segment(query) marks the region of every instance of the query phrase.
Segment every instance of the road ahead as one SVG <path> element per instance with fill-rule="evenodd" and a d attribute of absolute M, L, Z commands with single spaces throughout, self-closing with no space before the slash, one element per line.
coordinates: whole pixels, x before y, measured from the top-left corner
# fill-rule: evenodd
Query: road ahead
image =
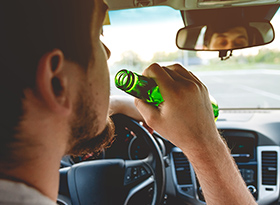
<path fill-rule="evenodd" d="M 216 71 L 194 72 L 208 88 L 209 92 L 216 99 L 218 103 L 221 108 L 234 108 L 238 107 L 249 108 L 255 108 L 259 107 L 264 108 L 280 108 L 280 69 L 278 70 L 247 70 L 225 71 Z M 113 83 L 113 78 L 111 78 L 111 83 L 112 87 L 111 92 L 113 94 L 122 95 L 126 95 L 125 93 L 116 89 Z"/>

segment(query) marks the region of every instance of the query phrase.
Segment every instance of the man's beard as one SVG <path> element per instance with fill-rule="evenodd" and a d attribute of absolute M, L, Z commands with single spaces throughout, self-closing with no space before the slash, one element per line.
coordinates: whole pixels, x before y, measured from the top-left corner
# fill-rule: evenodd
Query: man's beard
<path fill-rule="evenodd" d="M 114 137 L 114 133 L 115 129 L 113 121 L 108 117 L 107 122 L 105 129 L 101 133 L 97 135 L 99 125 L 96 110 L 92 108 L 94 103 L 94 101 L 90 96 L 88 92 L 78 92 L 81 93 L 76 104 L 75 109 L 75 117 L 71 120 L 70 124 L 71 128 L 71 135 L 69 144 L 70 148 L 67 153 L 67 154 L 76 156 L 80 155 L 84 155 L 91 154 L 95 155 L 99 153 L 105 149 L 103 148 L 108 148 L 112 144 Z"/>

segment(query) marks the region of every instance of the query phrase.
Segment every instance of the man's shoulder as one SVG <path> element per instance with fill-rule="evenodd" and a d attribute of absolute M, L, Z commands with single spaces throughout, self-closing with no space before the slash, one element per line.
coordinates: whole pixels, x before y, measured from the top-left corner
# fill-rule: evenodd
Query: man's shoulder
<path fill-rule="evenodd" d="M 34 204 L 51 205 L 55 205 L 56 203 L 47 197 L 45 196 L 37 190 L 22 183 L 5 180 L 0 179 L 0 204 Z"/>

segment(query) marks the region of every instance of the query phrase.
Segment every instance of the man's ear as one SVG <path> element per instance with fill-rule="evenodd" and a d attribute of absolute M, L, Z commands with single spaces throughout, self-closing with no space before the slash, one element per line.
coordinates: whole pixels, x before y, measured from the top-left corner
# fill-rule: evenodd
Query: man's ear
<path fill-rule="evenodd" d="M 37 69 L 36 78 L 36 91 L 40 98 L 40 99 L 51 112 L 55 112 L 60 114 L 67 115 L 71 112 L 71 100 L 70 100 L 68 83 L 69 81 L 67 78 L 66 72 L 64 70 L 65 61 L 64 56 L 62 51 L 58 49 L 54 49 L 53 51 L 46 53 L 40 58 Z"/>

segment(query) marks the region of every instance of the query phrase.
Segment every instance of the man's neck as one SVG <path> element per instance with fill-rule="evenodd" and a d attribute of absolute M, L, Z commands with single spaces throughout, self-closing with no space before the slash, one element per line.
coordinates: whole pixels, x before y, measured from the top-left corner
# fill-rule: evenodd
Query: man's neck
<path fill-rule="evenodd" d="M 10 151 L 14 160 L 9 161 L 7 162 L 14 166 L 8 167 L 0 163 L 0 173 L 11 180 L 15 181 L 22 182 L 36 189 L 55 202 L 57 198 L 59 185 L 59 175 L 60 161 L 65 152 L 68 145 L 69 136 L 69 117 L 53 111 L 47 106 L 40 96 L 38 98 L 37 93 L 30 89 L 26 89 L 24 92 L 26 97 L 22 100 L 23 108 L 25 111 L 24 115 L 17 128 L 18 132 L 14 137 L 18 141 L 11 144 L 12 149 Z"/>

